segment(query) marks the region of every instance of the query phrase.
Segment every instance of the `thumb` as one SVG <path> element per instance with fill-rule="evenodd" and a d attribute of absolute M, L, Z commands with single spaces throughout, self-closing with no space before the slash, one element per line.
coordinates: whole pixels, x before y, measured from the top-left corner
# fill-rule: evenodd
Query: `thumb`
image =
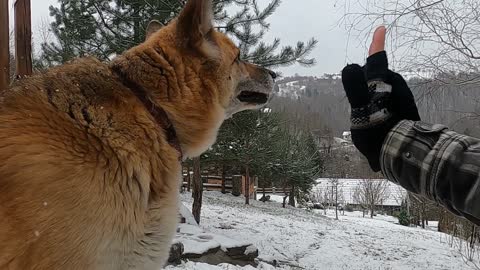
<path fill-rule="evenodd" d="M 371 56 L 379 52 L 381 52 L 385 50 L 386 35 L 386 28 L 383 26 L 379 26 L 376 30 L 374 34 L 373 40 L 370 47 L 369 52 L 369 56 Z"/>
<path fill-rule="evenodd" d="M 349 65 L 344 68 L 342 72 L 342 80 L 347 97 L 350 103 L 352 108 L 360 108 L 365 106 L 369 104 L 370 99 L 370 95 L 363 68 L 358 65 Z"/>

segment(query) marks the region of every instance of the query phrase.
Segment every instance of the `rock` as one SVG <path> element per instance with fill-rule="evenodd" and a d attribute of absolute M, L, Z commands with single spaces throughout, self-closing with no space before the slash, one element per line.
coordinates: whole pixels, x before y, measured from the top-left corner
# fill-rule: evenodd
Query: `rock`
<path fill-rule="evenodd" d="M 213 249 L 208 252 L 201 255 L 195 254 L 184 254 L 183 259 L 191 261 L 204 263 L 212 265 L 217 265 L 225 263 L 242 266 L 250 265 L 256 267 L 258 263 L 254 260 L 258 257 L 258 250 L 255 248 L 251 248 L 244 246 L 243 247 L 233 248 L 229 249 L 225 251 L 219 248 L 216 251 Z"/>
<path fill-rule="evenodd" d="M 266 202 L 271 200 L 271 196 L 269 195 L 265 195 L 267 196 L 262 196 L 259 201 L 264 202 Z"/>
<path fill-rule="evenodd" d="M 169 260 L 168 258 L 168 263 L 173 264 L 180 264 L 181 262 L 184 251 L 184 247 L 183 243 L 179 242 L 178 242 L 176 243 L 175 243 L 171 246 Z"/>
<path fill-rule="evenodd" d="M 176 240 L 182 246 L 172 246 L 171 255 L 169 261 L 172 264 L 181 260 L 205 263 L 215 265 L 226 263 L 243 266 L 249 265 L 256 266 L 256 259 L 259 254 L 258 249 L 249 242 L 236 240 L 220 234 L 210 234 L 196 224 L 190 224 L 189 217 L 184 208 L 182 216 L 186 217 L 186 223 L 179 224 Z M 222 228 L 234 228 L 229 224 L 223 224 Z"/>
<path fill-rule="evenodd" d="M 194 260 L 197 259 L 206 258 L 210 256 L 208 255 L 213 255 L 217 253 L 221 250 L 220 246 L 218 246 L 207 250 L 203 253 L 202 254 L 196 253 L 187 253 L 183 254 L 182 258 L 198 262 L 204 262 L 208 263 L 208 262 L 201 260 Z"/>
<path fill-rule="evenodd" d="M 220 223 L 218 228 L 225 230 L 229 230 L 234 229 L 236 228 L 232 225 L 234 224 Z"/>
<path fill-rule="evenodd" d="M 248 246 L 243 246 L 237 247 L 227 248 L 226 253 L 230 258 L 237 261 L 252 262 L 257 258 L 259 254 L 258 249 L 253 246 L 254 245 L 250 245 Z"/>

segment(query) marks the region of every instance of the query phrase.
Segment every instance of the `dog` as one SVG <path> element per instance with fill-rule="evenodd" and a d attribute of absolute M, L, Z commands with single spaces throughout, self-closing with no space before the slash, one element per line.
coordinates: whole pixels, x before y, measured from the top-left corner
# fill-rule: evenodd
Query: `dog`
<path fill-rule="evenodd" d="M 242 61 L 239 50 L 228 37 L 213 27 L 212 0 L 190 0 L 178 17 L 166 26 L 154 21 L 148 27 L 145 42 L 125 52 L 107 63 L 91 58 L 80 59 L 21 80 L 2 93 L 0 99 L 0 269 L 71 270 L 98 270 L 158 269 L 165 265 L 178 220 L 179 194 L 182 159 L 198 156 L 215 142 L 218 130 L 225 119 L 240 111 L 260 108 L 268 102 L 273 92 L 275 72 Z"/>

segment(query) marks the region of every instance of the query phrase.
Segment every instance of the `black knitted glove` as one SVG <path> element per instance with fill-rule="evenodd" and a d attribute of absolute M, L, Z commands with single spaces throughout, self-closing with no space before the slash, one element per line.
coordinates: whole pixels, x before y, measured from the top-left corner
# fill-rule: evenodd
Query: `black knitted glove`
<path fill-rule="evenodd" d="M 367 59 L 367 64 L 363 68 L 356 64 L 346 66 L 342 72 L 342 79 L 345 91 L 351 106 L 351 125 L 352 139 L 354 144 L 358 149 L 367 159 L 372 169 L 376 172 L 380 171 L 380 156 L 383 143 L 389 131 L 402 120 L 408 120 L 419 121 L 420 117 L 418 111 L 413 95 L 402 76 L 389 70 L 386 52 L 382 51 L 371 56 Z"/>

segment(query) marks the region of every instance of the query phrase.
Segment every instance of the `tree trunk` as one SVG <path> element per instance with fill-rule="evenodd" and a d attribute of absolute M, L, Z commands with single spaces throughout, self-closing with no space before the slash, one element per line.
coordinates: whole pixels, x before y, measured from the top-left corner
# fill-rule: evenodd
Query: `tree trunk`
<path fill-rule="evenodd" d="M 297 206 L 295 204 L 295 187 L 296 186 L 292 185 L 290 194 L 289 195 L 289 205 L 293 207 Z"/>
<path fill-rule="evenodd" d="M 338 186 L 335 186 L 335 210 L 336 220 L 338 220 Z"/>
<path fill-rule="evenodd" d="M 370 206 L 370 211 L 371 213 L 370 217 L 373 218 L 374 216 L 374 211 L 375 205 L 373 201 Z"/>
<path fill-rule="evenodd" d="M 425 224 L 424 225 L 424 229 L 427 225 L 428 227 L 428 215 L 426 207 L 427 203 L 426 199 L 425 201 L 424 199 L 422 203 L 423 219 Z"/>
<path fill-rule="evenodd" d="M 470 239 L 470 247 L 471 249 L 475 248 L 476 234 L 476 225 L 472 224 L 471 234 Z"/>
<path fill-rule="evenodd" d="M 242 193 L 241 188 L 242 190 L 242 177 L 240 176 L 233 176 L 232 179 L 232 195 L 237 197 L 241 195 Z"/>
<path fill-rule="evenodd" d="M 334 199 L 333 201 L 334 195 L 334 187 L 332 184 L 332 189 L 330 197 L 330 203 L 329 201 L 330 207 L 334 205 L 333 204 Z"/>
<path fill-rule="evenodd" d="M 263 197 L 262 198 L 264 203 L 266 203 L 266 193 L 265 184 L 263 184 L 262 193 L 263 193 Z"/>
<path fill-rule="evenodd" d="M 420 201 L 420 204 L 422 204 L 420 207 L 419 211 L 421 224 L 422 229 L 425 229 L 425 222 L 424 211 L 423 207 L 424 209 L 423 203 L 424 202 Z"/>
<path fill-rule="evenodd" d="M 226 167 L 224 164 L 222 167 L 222 173 L 221 188 L 221 192 L 224 194 L 226 194 Z"/>
<path fill-rule="evenodd" d="M 190 192 L 191 190 L 191 180 L 190 167 L 191 166 L 187 165 L 187 192 Z M 192 196 L 193 198 L 193 193 Z"/>
<path fill-rule="evenodd" d="M 254 200 L 257 201 L 257 197 L 258 193 L 257 195 L 258 185 L 258 176 L 255 176 L 254 179 Z"/>
<path fill-rule="evenodd" d="M 192 213 L 194 217 L 198 224 L 200 224 L 201 208 L 202 204 L 203 188 L 203 181 L 201 175 L 200 161 L 200 157 L 193 159 L 194 166 L 193 164 L 193 167 L 194 171 L 193 178 L 193 193 L 192 193 L 194 201 L 193 202 Z"/>
<path fill-rule="evenodd" d="M 406 202 L 407 208 L 407 214 L 410 218 L 412 216 L 411 213 L 411 208 L 410 210 L 411 206 L 410 197 L 410 192 L 407 192 Z"/>
<path fill-rule="evenodd" d="M 141 23 L 140 12 L 140 8 L 137 3 L 134 3 L 132 8 L 133 10 L 133 37 L 135 44 L 139 44 L 144 41 L 140 39 L 141 34 L 140 23 Z"/>
<path fill-rule="evenodd" d="M 245 200 L 245 204 L 248 205 L 250 204 L 250 180 L 249 169 L 249 165 L 245 166 Z"/>
<path fill-rule="evenodd" d="M 286 201 L 288 197 L 288 195 L 285 195 L 283 199 L 283 202 L 282 207 L 285 208 L 286 208 Z"/>

